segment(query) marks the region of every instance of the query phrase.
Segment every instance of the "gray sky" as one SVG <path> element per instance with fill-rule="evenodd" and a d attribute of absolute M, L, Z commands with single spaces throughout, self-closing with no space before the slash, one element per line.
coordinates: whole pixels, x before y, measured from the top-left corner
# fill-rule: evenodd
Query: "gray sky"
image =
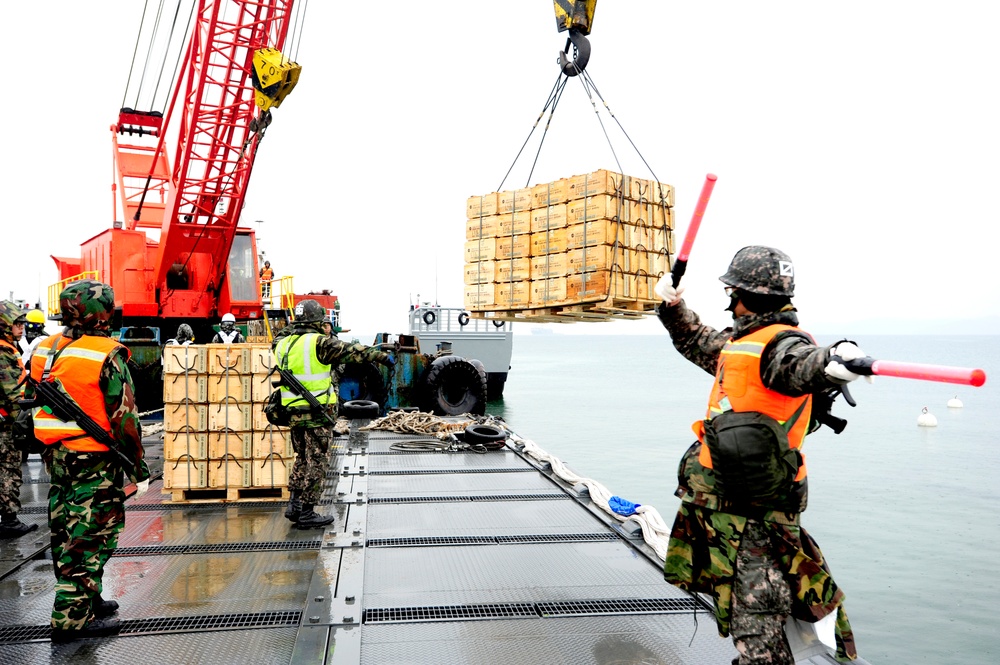
<path fill-rule="evenodd" d="M 718 278 L 737 249 L 748 244 L 771 244 L 791 254 L 797 269 L 797 304 L 806 327 L 820 331 L 878 329 L 870 320 L 882 320 L 889 331 L 1000 332 L 997 268 L 1000 98 L 995 94 L 1000 47 L 995 35 L 1000 9 L 986 2 L 685 3 L 662 0 L 601 1 L 596 11 L 589 71 L 602 95 L 661 181 L 675 185 L 679 246 L 706 172 L 720 176 L 685 277 L 689 303 L 715 325 L 726 324 L 725 299 Z M 540 111 L 557 74 L 555 58 L 565 38 L 556 32 L 552 4 L 546 1 L 444 2 L 381 4 L 311 1 L 298 61 L 304 67 L 298 87 L 279 109 L 258 154 L 242 220 L 262 220 L 257 240 L 280 275 L 294 274 L 297 291 L 328 288 L 341 297 L 345 325 L 364 336 L 378 331 L 405 332 L 407 308 L 416 295 L 448 305 L 461 303 L 465 199 L 497 188 Z M 11 5 L 4 10 L 19 76 L 0 111 L 5 132 L 3 189 L 8 221 L 20 239 L 38 231 L 2 264 L 0 291 L 32 299 L 57 277 L 49 254 L 79 256 L 79 243 L 107 228 L 112 220 L 110 131 L 122 99 L 142 7 L 137 0 L 85 3 L 65 1 Z M 575 80 L 565 92 L 530 184 L 616 166 L 590 103 Z M 650 173 L 606 113 L 601 112 L 625 173 L 644 178 Z M 656 333 L 660 324 L 650 321 L 558 326 L 558 332 Z M 504 188 L 524 187 L 539 132 Z"/>

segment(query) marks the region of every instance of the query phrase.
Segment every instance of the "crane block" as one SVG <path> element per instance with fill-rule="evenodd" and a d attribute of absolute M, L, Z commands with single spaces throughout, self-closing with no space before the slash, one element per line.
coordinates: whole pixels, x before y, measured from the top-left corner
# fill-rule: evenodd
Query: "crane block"
<path fill-rule="evenodd" d="M 252 78 L 252 84 L 255 90 L 255 103 L 264 112 L 272 106 L 279 107 L 284 98 L 290 93 L 297 83 L 301 69 L 300 65 L 285 58 L 279 50 L 271 48 L 266 48 L 255 51 L 253 59 Z"/>
<path fill-rule="evenodd" d="M 573 30 L 587 36 L 591 30 L 597 0 L 553 0 L 558 32 Z"/>

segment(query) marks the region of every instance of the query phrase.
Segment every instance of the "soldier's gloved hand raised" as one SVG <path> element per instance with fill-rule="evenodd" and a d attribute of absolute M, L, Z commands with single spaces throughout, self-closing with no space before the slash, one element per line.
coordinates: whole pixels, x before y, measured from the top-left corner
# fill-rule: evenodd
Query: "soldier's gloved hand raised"
<path fill-rule="evenodd" d="M 147 480 L 140 481 L 136 483 L 136 491 L 133 498 L 137 499 L 141 497 L 148 491 L 150 480 L 146 479 Z"/>
<path fill-rule="evenodd" d="M 668 273 L 659 279 L 654 288 L 654 292 L 669 306 L 673 306 L 680 302 L 684 290 L 683 288 L 677 289 L 672 285 L 672 275 Z"/>
<path fill-rule="evenodd" d="M 829 361 L 824 371 L 827 375 L 839 382 L 848 383 L 857 379 L 862 375 L 849 370 L 850 361 L 865 359 L 869 357 L 857 345 L 849 341 L 841 341 L 829 350 Z M 870 383 L 875 379 L 870 375 L 865 375 L 866 380 Z"/>

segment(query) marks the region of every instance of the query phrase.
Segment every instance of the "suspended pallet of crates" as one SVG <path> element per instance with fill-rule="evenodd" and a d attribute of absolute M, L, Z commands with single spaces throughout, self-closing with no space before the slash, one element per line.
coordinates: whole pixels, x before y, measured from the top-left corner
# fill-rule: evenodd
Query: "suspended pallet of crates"
<path fill-rule="evenodd" d="M 214 502 L 252 500 L 288 500 L 287 484 L 294 458 L 289 429 L 272 426 L 263 416 L 263 404 L 272 391 L 270 372 L 274 360 L 269 346 L 266 342 L 228 345 L 215 344 L 164 347 L 164 461 L 163 491 L 173 502 Z"/>
<path fill-rule="evenodd" d="M 554 322 L 640 318 L 653 312 L 658 303 L 653 288 L 659 278 L 671 270 L 670 257 L 674 254 L 673 217 L 674 190 L 670 185 L 604 170 L 521 189 L 470 197 L 467 201 L 465 260 L 465 306 L 476 318 Z"/>

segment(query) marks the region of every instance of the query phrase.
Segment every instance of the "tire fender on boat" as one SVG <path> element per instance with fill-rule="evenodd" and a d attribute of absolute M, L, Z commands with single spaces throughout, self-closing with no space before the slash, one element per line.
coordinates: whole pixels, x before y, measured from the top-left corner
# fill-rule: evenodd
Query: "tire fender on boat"
<path fill-rule="evenodd" d="M 458 319 L 457 319 L 460 326 L 465 327 L 470 321 L 470 316 L 468 312 L 463 312 L 459 314 Z"/>
<path fill-rule="evenodd" d="M 506 321 L 495 320 L 494 319 L 493 324 L 496 328 L 500 328 L 504 326 L 505 322 Z"/>
<path fill-rule="evenodd" d="M 486 379 L 482 370 L 471 362 L 459 356 L 450 355 L 436 358 L 428 369 L 422 382 L 420 401 L 422 405 L 421 411 L 433 413 L 437 415 L 457 415 L 468 413 L 479 415 L 485 415 L 487 390 Z"/>
<path fill-rule="evenodd" d="M 339 414 L 349 420 L 366 419 L 371 419 L 378 418 L 381 411 L 381 407 L 377 402 L 369 400 L 349 400 L 344 402 L 339 410 Z"/>
<path fill-rule="evenodd" d="M 476 424 L 467 427 L 464 432 L 464 441 L 468 444 L 481 444 L 488 449 L 499 449 L 503 447 L 506 440 L 506 432 L 498 427 L 490 425 Z"/>
<path fill-rule="evenodd" d="M 434 324 L 436 320 L 436 314 L 432 311 L 428 310 L 423 314 L 422 319 L 425 324 L 429 326 Z"/>

